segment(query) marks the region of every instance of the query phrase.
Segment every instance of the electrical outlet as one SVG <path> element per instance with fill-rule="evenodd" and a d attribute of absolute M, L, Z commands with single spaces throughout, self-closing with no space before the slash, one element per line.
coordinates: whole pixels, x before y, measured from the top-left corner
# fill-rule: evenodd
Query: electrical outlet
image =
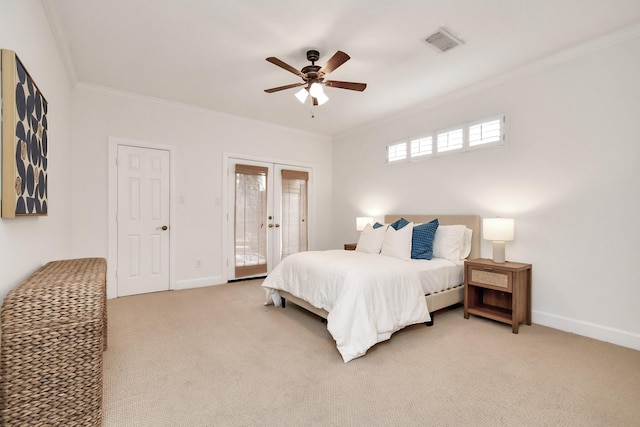
<path fill-rule="evenodd" d="M 197 268 L 201 268 L 201 259 L 200 261 L 199 259 L 195 261 L 195 267 Z"/>

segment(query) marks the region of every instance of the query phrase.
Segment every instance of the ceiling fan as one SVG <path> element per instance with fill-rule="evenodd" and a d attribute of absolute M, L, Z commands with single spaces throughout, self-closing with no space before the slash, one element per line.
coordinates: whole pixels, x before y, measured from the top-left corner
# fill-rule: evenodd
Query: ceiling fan
<path fill-rule="evenodd" d="M 324 66 L 319 66 L 314 64 L 319 58 L 319 52 L 316 50 L 309 50 L 306 54 L 308 60 L 312 64 L 303 67 L 300 71 L 296 69 L 275 57 L 270 57 L 266 58 L 267 61 L 284 69 L 302 78 L 303 82 L 272 88 L 264 91 L 270 93 L 297 87 L 306 86 L 295 95 L 303 104 L 309 94 L 312 98 L 313 105 L 321 105 L 329 99 L 324 93 L 322 88 L 323 86 L 357 91 L 364 91 L 367 85 L 363 83 L 348 82 L 332 80 L 325 80 L 326 76 L 350 59 L 350 56 L 341 51 L 337 51 Z"/>

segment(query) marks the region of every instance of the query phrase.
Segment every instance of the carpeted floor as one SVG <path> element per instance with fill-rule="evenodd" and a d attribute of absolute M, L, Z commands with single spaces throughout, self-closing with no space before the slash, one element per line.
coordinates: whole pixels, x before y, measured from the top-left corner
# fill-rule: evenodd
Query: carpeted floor
<path fill-rule="evenodd" d="M 286 309 L 263 306 L 264 296 L 258 280 L 197 289 L 132 296 L 108 301 L 109 348 L 105 353 L 105 426 L 459 426 L 640 426 L 640 352 L 540 326 L 521 326 L 519 335 L 512 334 L 509 326 L 473 316 L 465 321 L 461 306 L 436 315 L 434 326 L 414 325 L 394 334 L 391 340 L 375 345 L 365 356 L 344 364 L 325 325 L 318 318 L 290 304 Z"/>

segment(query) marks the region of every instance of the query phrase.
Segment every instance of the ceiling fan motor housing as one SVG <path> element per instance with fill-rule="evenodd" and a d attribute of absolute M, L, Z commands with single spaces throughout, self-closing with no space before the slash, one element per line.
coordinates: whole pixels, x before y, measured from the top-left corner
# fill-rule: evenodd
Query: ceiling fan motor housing
<path fill-rule="evenodd" d="M 317 73 L 320 69 L 322 67 L 315 65 L 310 65 L 302 68 L 301 73 L 306 74 L 308 79 L 312 79 L 317 77 Z"/>
<path fill-rule="evenodd" d="M 308 50 L 306 56 L 307 54 L 307 57 L 308 61 L 312 62 L 312 64 L 319 60 L 319 51 L 315 50 Z"/>

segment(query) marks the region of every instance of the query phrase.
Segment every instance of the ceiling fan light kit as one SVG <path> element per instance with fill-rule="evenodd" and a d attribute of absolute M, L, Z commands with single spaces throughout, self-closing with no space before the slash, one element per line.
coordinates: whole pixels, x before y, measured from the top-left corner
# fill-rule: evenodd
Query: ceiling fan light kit
<path fill-rule="evenodd" d="M 309 89 L 310 96 L 317 97 L 320 95 L 324 93 L 320 84 L 316 82 L 313 83 L 312 83 Z"/>
<path fill-rule="evenodd" d="M 304 104 L 309 94 L 308 90 L 305 88 L 301 89 L 295 94 L 295 95 L 298 100 L 302 103 Z"/>
<path fill-rule="evenodd" d="M 322 105 L 328 101 L 329 99 L 329 97 L 321 91 L 317 96 L 313 98 L 317 100 L 317 104 L 319 105 Z"/>
<path fill-rule="evenodd" d="M 264 90 L 268 93 L 272 93 L 292 88 L 305 86 L 294 95 L 303 104 L 309 95 L 311 95 L 313 105 L 321 105 L 327 102 L 330 98 L 324 93 L 323 86 L 358 91 L 363 92 L 366 88 L 366 83 L 361 83 L 325 80 L 326 76 L 350 59 L 349 55 L 341 51 L 336 52 L 324 66 L 319 66 L 314 64 L 319 58 L 319 51 L 310 49 L 307 53 L 307 59 L 312 63 L 298 70 L 274 57 L 268 57 L 266 60 L 300 77 L 303 81 L 301 82 Z"/>

